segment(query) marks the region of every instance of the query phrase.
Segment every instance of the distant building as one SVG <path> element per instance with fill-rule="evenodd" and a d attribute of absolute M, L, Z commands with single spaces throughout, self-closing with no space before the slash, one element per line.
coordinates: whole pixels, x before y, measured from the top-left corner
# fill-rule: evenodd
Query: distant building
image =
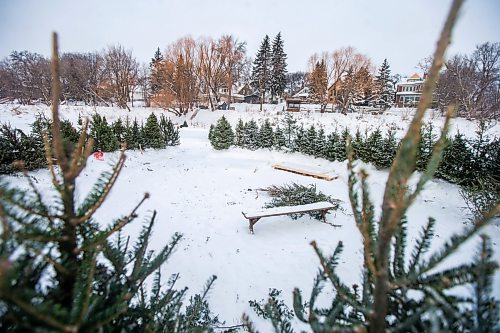
<path fill-rule="evenodd" d="M 309 98 L 310 93 L 309 91 L 309 87 L 304 87 L 298 92 L 292 96 L 291 95 L 291 99 L 296 100 L 307 101 Z"/>
<path fill-rule="evenodd" d="M 420 97 L 422 93 L 423 84 L 425 80 L 416 73 L 407 78 L 402 78 L 401 81 L 396 84 L 396 92 L 395 103 L 398 107 L 411 106 L 415 106 L 420 101 Z"/>

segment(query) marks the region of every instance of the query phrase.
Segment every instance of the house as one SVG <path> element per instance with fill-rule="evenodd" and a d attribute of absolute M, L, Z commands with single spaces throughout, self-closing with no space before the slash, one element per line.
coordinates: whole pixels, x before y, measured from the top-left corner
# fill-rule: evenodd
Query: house
<path fill-rule="evenodd" d="M 260 103 L 260 96 L 259 96 L 256 94 L 251 94 L 244 96 L 244 103 L 255 104 Z"/>
<path fill-rule="evenodd" d="M 424 82 L 424 79 L 416 73 L 407 78 L 402 78 L 401 81 L 396 84 L 396 92 L 395 103 L 397 107 L 412 106 L 416 105 L 419 102 Z"/>
<path fill-rule="evenodd" d="M 309 87 L 303 87 L 298 93 L 294 94 L 291 98 L 291 100 L 295 100 L 306 101 L 309 99 Z"/>

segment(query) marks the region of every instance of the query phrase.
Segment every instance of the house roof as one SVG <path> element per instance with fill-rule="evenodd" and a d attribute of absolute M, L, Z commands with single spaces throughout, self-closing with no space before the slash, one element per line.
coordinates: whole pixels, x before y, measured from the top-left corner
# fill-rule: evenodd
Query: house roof
<path fill-rule="evenodd" d="M 309 95 L 309 89 L 308 87 L 304 87 L 304 88 L 299 91 L 299 92 L 292 96 L 292 98 L 308 97 Z"/>
<path fill-rule="evenodd" d="M 416 73 L 412 74 L 409 78 L 410 79 L 416 79 L 421 80 L 422 78 Z"/>

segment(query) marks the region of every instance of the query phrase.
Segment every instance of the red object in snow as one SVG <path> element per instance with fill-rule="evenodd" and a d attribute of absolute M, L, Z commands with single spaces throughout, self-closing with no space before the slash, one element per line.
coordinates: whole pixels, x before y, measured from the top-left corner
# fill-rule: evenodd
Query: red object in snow
<path fill-rule="evenodd" d="M 104 160 L 104 153 L 100 151 L 98 151 L 93 154 L 93 155 L 95 159 L 102 161 Z"/>

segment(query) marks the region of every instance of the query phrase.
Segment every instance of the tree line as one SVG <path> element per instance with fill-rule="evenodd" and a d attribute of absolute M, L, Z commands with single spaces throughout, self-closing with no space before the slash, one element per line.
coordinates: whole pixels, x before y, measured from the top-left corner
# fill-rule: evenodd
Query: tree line
<path fill-rule="evenodd" d="M 209 139 L 213 147 L 218 150 L 227 149 L 232 146 L 253 150 L 261 148 L 274 149 L 286 152 L 297 152 L 317 158 L 324 158 L 330 161 L 344 162 L 348 157 L 347 144 L 349 140 L 352 150 L 352 158 L 373 164 L 377 169 L 387 169 L 392 165 L 400 143 L 393 130 L 389 129 L 384 134 L 379 127 L 372 132 L 356 130 L 353 134 L 346 128 L 326 134 L 322 127 L 318 128 L 313 125 L 305 129 L 290 113 L 286 113 L 279 122 L 273 127 L 267 118 L 260 127 L 254 119 L 244 123 L 240 118 L 234 129 L 224 117 L 220 118 L 216 125 L 212 125 L 209 132 Z M 441 162 L 435 173 L 435 177 L 460 185 L 462 189 L 462 195 L 473 214 L 478 215 L 500 200 L 500 141 L 485 135 L 487 127 L 486 122 L 480 122 L 475 138 L 468 138 L 458 132 L 453 136 L 447 136 Z M 438 133 L 431 123 L 422 126 L 417 149 L 416 169 L 423 172 L 430 161 L 433 149 L 438 139 Z"/>
<path fill-rule="evenodd" d="M 216 39 L 208 37 L 197 38 L 183 37 L 168 45 L 163 52 L 158 47 L 149 64 L 142 64 L 136 60 L 131 51 L 120 45 L 113 45 L 100 52 L 66 53 L 61 56 L 61 79 L 62 89 L 61 100 L 67 102 L 78 101 L 90 105 L 116 106 L 127 109 L 134 101 L 134 94 L 148 106 L 160 107 L 179 115 L 200 105 L 209 106 L 213 111 L 224 99 L 229 105 L 233 100 L 232 95 L 235 88 L 247 85 L 258 102 L 276 102 L 279 97 L 290 97 L 307 87 L 308 93 L 307 102 L 319 104 L 323 113 L 329 103 L 338 111 L 346 113 L 355 106 L 371 106 L 383 109 L 391 107 L 394 102 L 396 84 L 402 77 L 397 74 L 393 76 L 387 58 L 377 70 L 370 57 L 359 52 L 354 47 L 344 47 L 329 52 L 315 53 L 309 58 L 307 72 L 288 72 L 283 38 L 279 32 L 273 40 L 266 34 L 253 60 L 247 54 L 246 43 L 229 34 Z M 500 105 L 500 42 L 479 44 L 471 55 L 454 55 L 449 58 L 439 76 L 433 105 L 444 111 L 445 106 L 454 103 L 459 105 L 459 114 L 470 118 L 483 116 L 497 118 Z M 48 59 L 39 54 L 26 51 L 14 51 L 0 63 L 0 98 L 14 99 L 23 104 L 39 103 L 50 104 L 50 65 Z M 430 64 L 427 58 L 419 63 L 418 67 L 426 76 Z"/>
<path fill-rule="evenodd" d="M 65 149 L 70 150 L 78 145 L 78 140 L 81 135 L 81 131 L 86 131 L 88 137 L 92 139 L 92 152 L 98 151 L 107 152 L 118 151 L 125 144 L 127 149 L 134 150 L 141 150 L 149 148 L 156 149 L 163 149 L 169 146 L 175 146 L 180 144 L 179 131 L 170 119 L 161 114 L 159 118 L 152 112 L 144 123 L 138 122 L 137 119 L 131 120 L 127 117 L 124 122 L 119 118 L 111 124 L 105 117 L 98 114 L 93 115 L 87 130 L 84 126 L 81 118 L 78 119 L 78 128 L 74 127 L 70 121 L 64 119 L 60 123 L 60 130 Z M 26 133 L 19 129 L 13 128 L 8 124 L 0 124 L 0 174 L 9 174 L 21 170 L 33 170 L 47 167 L 47 160 L 44 153 L 45 147 L 44 136 L 46 132 L 49 145 L 52 141 L 51 128 L 52 122 L 42 115 L 38 115 L 36 119 L 31 126 L 31 133 Z M 20 161 L 24 161 L 22 165 L 15 164 Z"/>

